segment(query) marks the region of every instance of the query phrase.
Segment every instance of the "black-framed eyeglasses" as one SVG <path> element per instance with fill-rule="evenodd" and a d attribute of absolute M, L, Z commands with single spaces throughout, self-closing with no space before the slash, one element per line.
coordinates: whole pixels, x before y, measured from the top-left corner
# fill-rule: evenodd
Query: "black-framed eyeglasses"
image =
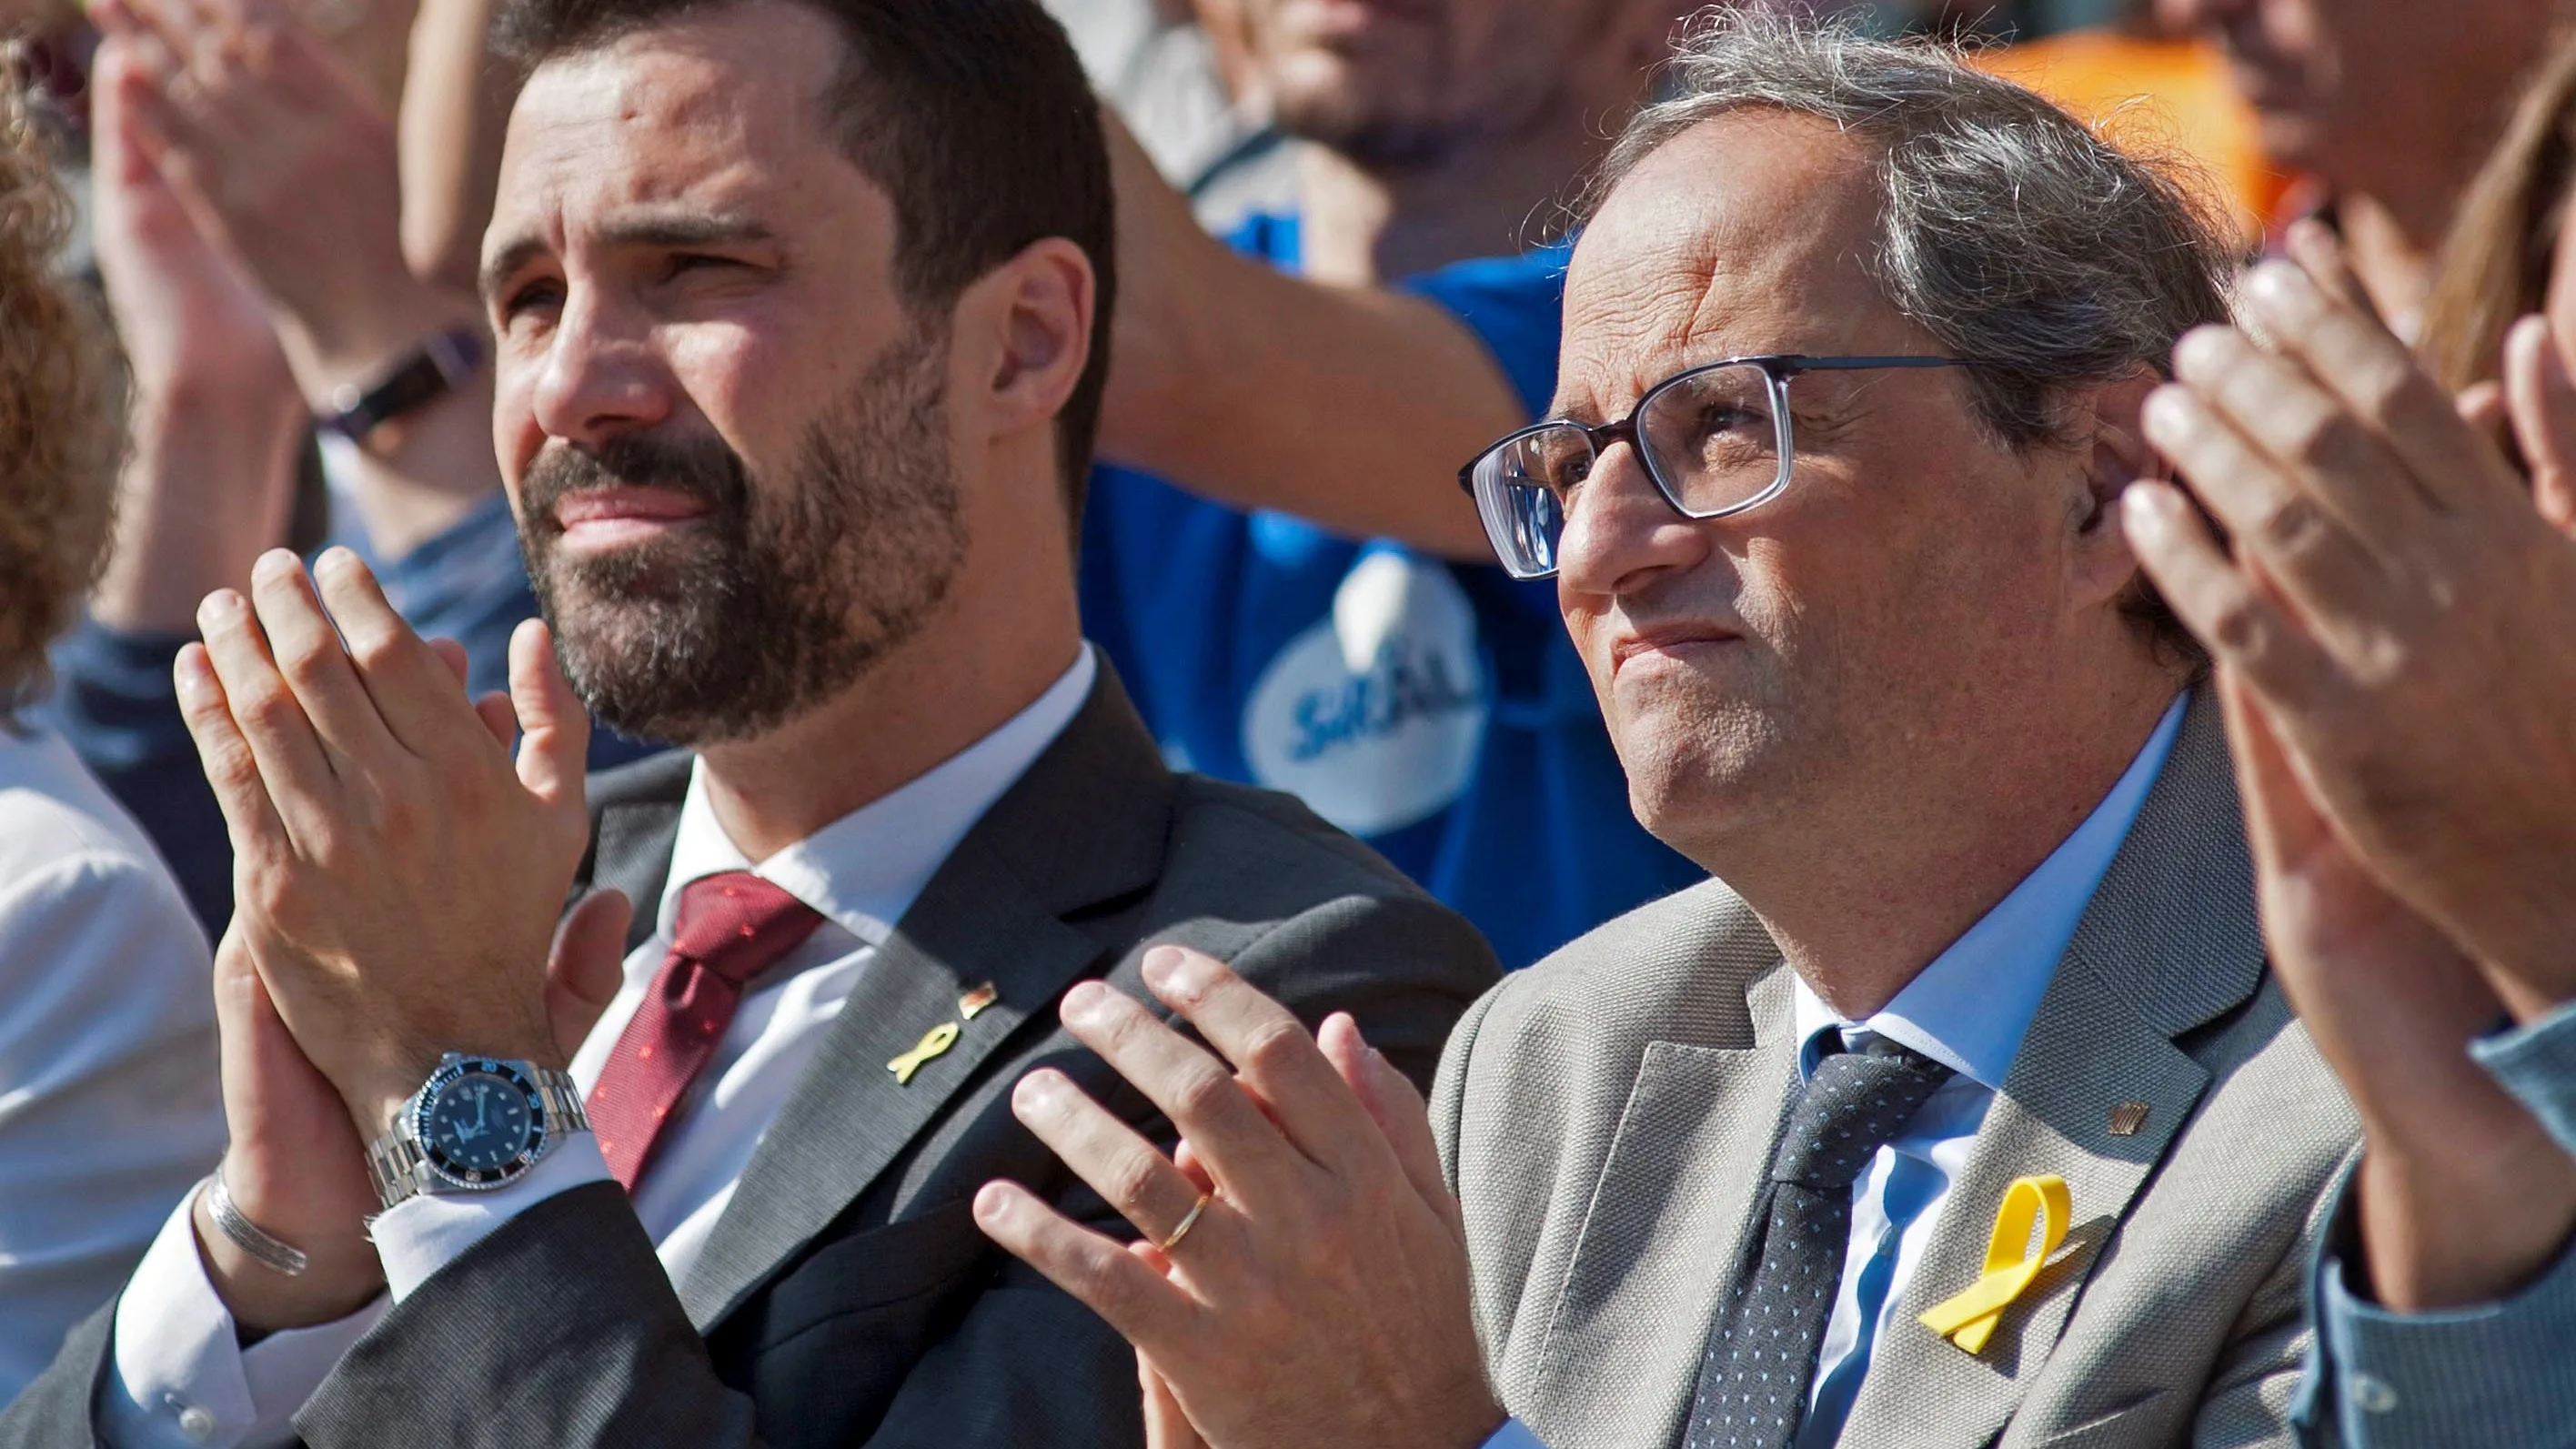
<path fill-rule="evenodd" d="M 1595 426 L 1561 418 L 1543 421 L 1503 437 L 1460 471 L 1460 486 L 1473 497 L 1490 540 L 1506 569 L 1517 579 L 1543 579 L 1557 572 L 1558 547 L 1573 495 L 1603 451 L 1618 441 L 1630 443 L 1659 493 L 1682 516 L 1701 521 L 1740 513 L 1777 497 L 1791 482 L 1794 454 L 1787 386 L 1800 372 L 1976 366 L 1972 359 L 1929 356 L 1822 356 L 1767 354 L 1725 359 L 1689 368 L 1647 389 L 1627 418 Z"/>

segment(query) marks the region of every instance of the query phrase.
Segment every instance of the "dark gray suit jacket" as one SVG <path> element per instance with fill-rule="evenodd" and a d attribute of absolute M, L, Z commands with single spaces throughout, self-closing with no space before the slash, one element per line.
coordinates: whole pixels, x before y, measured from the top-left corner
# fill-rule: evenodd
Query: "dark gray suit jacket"
<path fill-rule="evenodd" d="M 1059 1028 L 1053 1004 L 1074 982 L 1097 976 L 1149 1002 L 1137 969 L 1148 945 L 1180 942 L 1215 954 L 1311 1022 L 1346 1009 L 1400 1068 L 1426 1082 L 1454 1020 L 1500 973 L 1481 936 L 1376 856 L 1287 798 L 1171 772 L 1108 671 L 1074 722 L 958 846 L 895 930 L 757 1151 L 696 1266 L 675 1289 L 617 1187 L 590 1185 L 539 1204 L 432 1277 L 351 1351 L 295 1421 L 315 1449 L 349 1446 L 892 1446 L 1080 1449 L 1142 1442 L 1131 1350 L 1103 1321 L 987 1241 L 970 1219 L 970 1197 L 989 1178 L 1012 1177 L 1105 1232 L 1132 1232 L 1012 1118 L 1009 1087 L 1036 1065 L 1056 1066 L 1166 1147 L 1174 1134 L 1150 1105 Z M 691 765 L 686 755 L 632 765 L 593 782 L 594 844 L 581 884 L 616 887 L 639 903 L 637 941 L 650 934 Z M 88 1445 L 112 1339 L 113 1304 L 73 1333 L 57 1363 L 0 1418 L 0 1445 Z M 957 1044 L 901 1087 L 886 1068 L 987 980 L 1000 1001 L 963 1024 Z"/>

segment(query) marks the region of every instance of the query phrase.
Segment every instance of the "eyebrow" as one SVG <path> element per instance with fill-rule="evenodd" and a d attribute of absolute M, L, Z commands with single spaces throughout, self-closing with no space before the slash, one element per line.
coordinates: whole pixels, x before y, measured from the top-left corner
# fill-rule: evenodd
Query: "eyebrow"
<path fill-rule="evenodd" d="M 747 244 L 774 240 L 774 234 L 763 222 L 739 213 L 682 211 L 635 216 L 600 228 L 597 239 L 610 247 L 677 248 Z M 509 279 L 552 249 L 541 236 L 527 233 L 499 247 L 481 269 L 478 288 L 487 301 L 497 296 Z"/>

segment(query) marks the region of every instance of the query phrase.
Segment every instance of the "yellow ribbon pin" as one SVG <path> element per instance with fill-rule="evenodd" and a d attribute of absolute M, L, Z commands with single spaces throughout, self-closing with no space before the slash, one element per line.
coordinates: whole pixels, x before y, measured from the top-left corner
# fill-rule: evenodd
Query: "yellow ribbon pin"
<path fill-rule="evenodd" d="M 888 1070 L 892 1072 L 899 1086 L 907 1086 L 914 1075 L 927 1063 L 948 1051 L 956 1042 L 961 1034 L 959 1025 L 953 1021 L 943 1023 L 929 1031 L 914 1048 L 888 1063 Z"/>
<path fill-rule="evenodd" d="M 1972 1355 L 1981 1352 L 2007 1307 L 2027 1289 L 2063 1241 L 2071 1221 L 2071 1198 L 2064 1178 L 2054 1175 L 2019 1178 L 2010 1185 L 1997 1213 L 1990 1236 L 1984 1274 L 1966 1290 L 1921 1314 L 1919 1321 Z M 2035 1251 L 2031 1242 L 2034 1224 L 2041 1229 Z"/>

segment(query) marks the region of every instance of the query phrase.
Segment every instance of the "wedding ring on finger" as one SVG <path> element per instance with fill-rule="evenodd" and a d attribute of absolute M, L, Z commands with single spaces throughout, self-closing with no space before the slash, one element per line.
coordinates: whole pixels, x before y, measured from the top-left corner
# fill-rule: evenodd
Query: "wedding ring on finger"
<path fill-rule="evenodd" d="M 1157 1244 L 1158 1250 L 1168 1256 L 1193 1229 L 1212 1200 L 1212 1193 L 1201 1192 L 1193 1206 L 1170 1233 Z"/>

